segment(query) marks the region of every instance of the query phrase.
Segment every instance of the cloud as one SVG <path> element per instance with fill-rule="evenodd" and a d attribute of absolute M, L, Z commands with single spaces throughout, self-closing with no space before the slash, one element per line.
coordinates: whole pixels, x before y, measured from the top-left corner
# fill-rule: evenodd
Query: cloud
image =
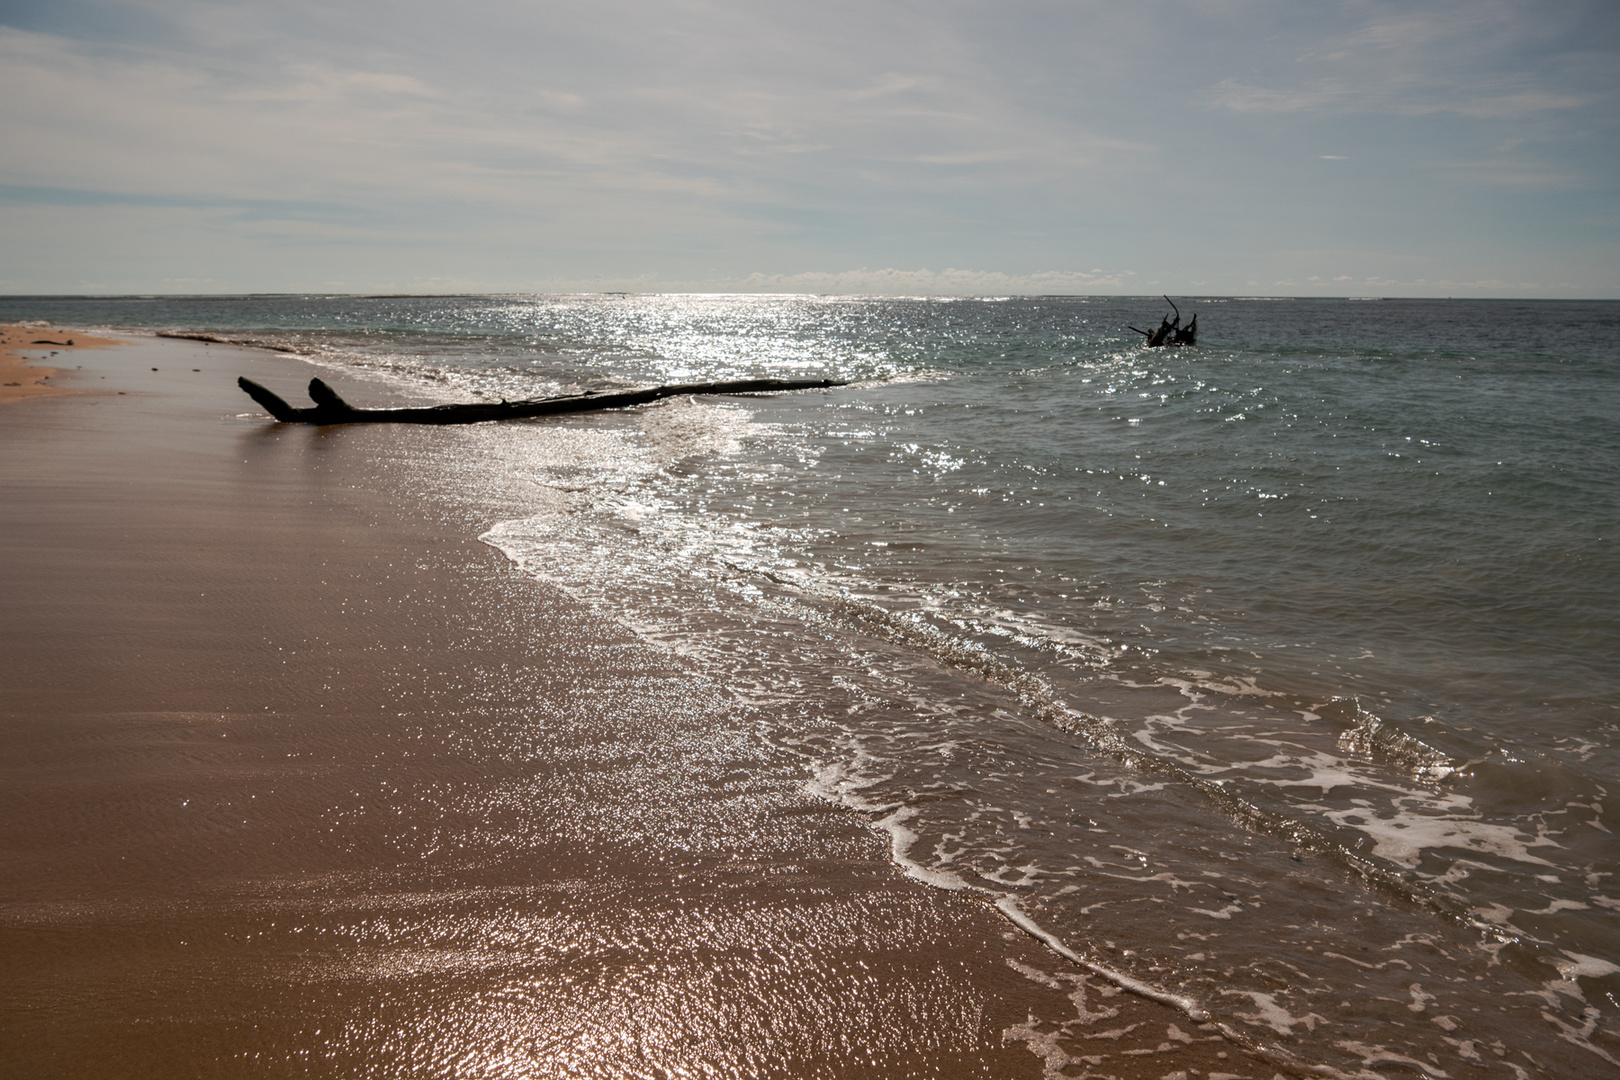
<path fill-rule="evenodd" d="M 1270 78 L 1226 76 L 1209 85 L 1201 96 L 1208 109 L 1242 114 L 1331 113 L 1382 113 L 1410 116 L 1450 114 L 1482 119 L 1518 119 L 1549 112 L 1576 110 L 1614 96 L 1613 77 L 1601 91 L 1595 79 L 1586 80 L 1597 93 L 1572 92 L 1569 80 L 1581 78 L 1589 43 L 1573 36 L 1571 12 L 1585 5 L 1567 4 L 1554 7 L 1504 0 L 1472 0 L 1466 3 L 1440 1 L 1417 13 L 1376 1 L 1339 7 L 1316 23 L 1293 23 L 1304 31 L 1274 35 L 1271 49 Z"/>
<path fill-rule="evenodd" d="M 1358 96 L 1355 89 L 1341 82 L 1319 81 L 1314 86 L 1277 89 L 1254 86 L 1230 78 L 1222 80 L 1207 92 L 1205 105 L 1212 109 L 1238 113 L 1280 113 L 1311 112 L 1348 108 Z"/>
<path fill-rule="evenodd" d="M 1531 160 L 1498 157 L 1483 160 L 1437 162 L 1430 167 L 1445 175 L 1449 183 L 1464 185 L 1492 187 L 1526 192 L 1539 191 L 1551 192 L 1587 189 L 1594 187 L 1594 180 L 1581 171 Z"/>
<path fill-rule="evenodd" d="M 1403 85 L 1380 84 L 1357 86 L 1342 80 L 1326 79 L 1282 89 L 1264 88 L 1225 78 L 1207 93 L 1207 107 L 1235 113 L 1276 113 L 1381 112 L 1412 116 L 1452 113 L 1477 118 L 1523 118 L 1540 112 L 1577 109 L 1587 104 L 1587 98 L 1541 90 L 1493 94 L 1486 90 L 1473 95 L 1467 87 L 1450 88 L 1451 99 L 1436 101 L 1422 100 L 1422 95 L 1430 92 L 1418 79 L 1405 80 Z"/>
<path fill-rule="evenodd" d="M 827 294 L 920 295 L 1083 295 L 1123 291 L 1134 271 L 1050 271 L 1018 275 L 999 272 L 949 268 L 942 270 L 862 269 L 837 272 L 807 272 L 792 274 L 752 274 L 736 284 L 737 292 L 781 292 Z"/>
<path fill-rule="evenodd" d="M 1519 93 L 1485 96 L 1476 99 L 1459 101 L 1433 106 L 1413 105 L 1408 110 L 1416 116 L 1429 112 L 1453 112 L 1477 118 L 1520 118 L 1544 111 L 1577 109 L 1588 103 L 1585 98 L 1541 90 L 1530 90 Z"/>
<path fill-rule="evenodd" d="M 1301 7 L 1281 0 L 1011 1 L 995 6 L 912 0 L 603 0 L 575 5 L 476 0 L 448 7 L 437 0 L 76 0 L 0 14 L 1 271 L 6 280 L 107 281 L 88 228 L 177 246 L 212 266 L 164 265 L 164 279 L 207 277 L 246 288 L 273 263 L 276 288 L 323 282 L 457 281 L 492 288 L 536 282 L 638 282 L 843 292 L 1085 292 L 1181 281 L 1303 280 L 1305 273 L 1269 264 L 1274 247 L 1372 245 L 1455 252 L 1458 237 L 1494 244 L 1489 273 L 1509 281 L 1527 246 L 1614 241 L 1583 223 L 1614 220 L 1616 70 L 1613 44 L 1579 28 L 1602 13 L 1580 0 L 1436 0 L 1417 9 L 1389 0 Z M 26 213 L 53 207 L 53 229 L 85 231 L 83 244 L 27 248 Z M 1580 190 L 1584 203 L 1530 199 L 1533 192 Z M 1154 41 L 1196 42 L 1168 65 Z"/>
<path fill-rule="evenodd" d="M 1154 165 L 1152 144 L 1092 131 L 1029 112 L 988 85 L 995 83 L 949 34 L 912 32 L 906 60 L 873 43 L 854 50 L 821 28 L 773 68 L 746 54 L 739 28 L 693 46 L 716 57 L 631 55 L 598 67 L 589 58 L 611 52 L 613 26 L 563 24 L 537 57 L 503 44 L 476 66 L 455 58 L 332 48 L 268 37 L 255 63 L 180 49 L 88 46 L 59 36 L 0 28 L 0 134 L 43 151 L 0 163 L 0 183 L 95 188 L 101 160 L 120 158 L 119 184 L 133 191 L 191 193 L 229 191 L 240 197 L 338 198 L 340 190 L 363 202 L 405 195 L 539 208 L 560 198 L 593 200 L 601 192 L 734 206 L 834 189 L 920 192 L 996 182 L 1010 189 L 1087 182 L 1087 175 Z M 756 15 L 748 19 L 761 41 L 782 42 L 790 27 Z M 627 61 L 648 60 L 646 69 L 624 72 Z"/>

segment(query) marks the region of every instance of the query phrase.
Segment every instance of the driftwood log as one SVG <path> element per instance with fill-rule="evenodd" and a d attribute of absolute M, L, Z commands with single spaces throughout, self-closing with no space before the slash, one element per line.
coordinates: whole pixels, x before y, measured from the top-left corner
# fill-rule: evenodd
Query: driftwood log
<path fill-rule="evenodd" d="M 1128 328 L 1146 337 L 1146 346 L 1150 348 L 1195 346 L 1197 335 L 1197 317 L 1196 312 L 1186 328 L 1180 327 L 1180 317 L 1179 308 L 1166 296 L 1165 298 L 1175 312 L 1175 317 L 1164 316 L 1159 327 L 1153 331 L 1146 331 L 1130 325 Z"/>
<path fill-rule="evenodd" d="M 268 389 L 244 377 L 237 384 L 278 421 L 288 423 L 334 424 L 363 423 L 463 424 L 628 407 L 669 397 L 696 394 L 734 394 L 816 389 L 847 385 L 842 381 L 761 379 L 669 385 L 539 399 L 446 405 L 412 408 L 369 409 L 352 407 L 319 378 L 312 378 L 307 392 L 316 405 L 310 408 L 296 408 Z"/>

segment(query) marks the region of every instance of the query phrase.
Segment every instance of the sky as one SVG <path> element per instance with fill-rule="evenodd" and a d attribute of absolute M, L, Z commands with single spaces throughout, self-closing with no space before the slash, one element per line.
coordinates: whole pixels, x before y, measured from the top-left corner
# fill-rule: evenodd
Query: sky
<path fill-rule="evenodd" d="M 1612 0 L 975 0 L 457 0 L 0 0 L 0 294 L 108 293 L 681 291 L 999 295 L 1016 293 L 1620 298 L 1620 4 Z"/>

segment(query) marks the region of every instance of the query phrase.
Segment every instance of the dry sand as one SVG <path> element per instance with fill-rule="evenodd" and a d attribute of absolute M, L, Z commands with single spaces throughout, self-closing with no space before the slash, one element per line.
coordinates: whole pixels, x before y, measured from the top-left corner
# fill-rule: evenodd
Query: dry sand
<path fill-rule="evenodd" d="M 0 659 L 0 956 L 0 1075 L 11 1077 L 426 1076 L 944 1076 L 1272 1077 L 1276 1071 L 1173 1010 L 1084 977 L 979 902 L 904 878 L 865 819 L 807 795 L 802 762 L 770 748 L 723 686 L 693 663 L 649 645 L 554 589 L 522 577 L 475 536 L 545 497 L 502 466 L 537 429 L 521 424 L 450 428 L 276 426 L 233 386 L 244 374 L 289 395 L 311 370 L 288 358 L 190 342 L 149 342 L 74 355 L 73 386 L 102 391 L 7 409 L 0 418 Z M 376 401 L 375 389 L 330 379 L 351 401 Z"/>
<path fill-rule="evenodd" d="M 41 365 L 37 358 L 41 355 L 65 354 L 84 349 L 97 349 L 122 344 L 117 340 L 61 331 L 45 326 L 0 326 L 0 405 L 30 398 L 51 396 L 77 392 L 53 382 L 61 373 L 60 369 Z"/>

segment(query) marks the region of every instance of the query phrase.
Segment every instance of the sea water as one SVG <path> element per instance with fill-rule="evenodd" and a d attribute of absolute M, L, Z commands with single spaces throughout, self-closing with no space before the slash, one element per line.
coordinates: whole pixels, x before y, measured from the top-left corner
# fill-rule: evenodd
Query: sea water
<path fill-rule="evenodd" d="M 758 376 L 846 379 L 835 389 L 772 397 L 681 398 L 630 412 L 547 420 L 609 439 L 617 451 L 583 463 L 516 454 L 509 466 L 555 497 L 532 519 L 492 522 L 484 537 L 518 565 L 712 667 L 761 718 L 760 736 L 802 757 L 808 785 L 884 829 L 897 865 L 931 885 L 978 894 L 1065 959 L 1212 1022 L 1285 1063 L 1346 1075 L 1613 1075 L 1620 1035 L 1620 817 L 1607 791 L 1620 755 L 1620 303 L 1176 298 L 1183 319 L 1199 316 L 1197 348 L 1147 350 L 1137 333 L 1171 310 L 1163 298 L 867 298 L 716 296 L 35 299 L 0 302 L 0 316 L 184 332 L 279 348 L 375 382 L 389 401 L 499 400 L 620 386 Z"/>

